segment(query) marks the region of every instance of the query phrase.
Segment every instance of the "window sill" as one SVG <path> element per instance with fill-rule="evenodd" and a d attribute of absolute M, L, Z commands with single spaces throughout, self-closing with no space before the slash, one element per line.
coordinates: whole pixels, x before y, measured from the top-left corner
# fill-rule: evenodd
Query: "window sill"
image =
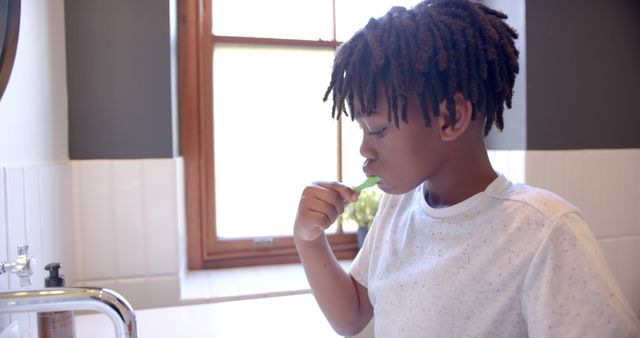
<path fill-rule="evenodd" d="M 300 294 L 310 293 L 309 286 L 301 264 L 275 265 L 211 270 L 186 271 L 182 274 L 180 286 L 181 296 L 181 304 L 194 304 L 269 297 Z M 347 272 L 352 260 L 341 260 L 340 264 Z"/>

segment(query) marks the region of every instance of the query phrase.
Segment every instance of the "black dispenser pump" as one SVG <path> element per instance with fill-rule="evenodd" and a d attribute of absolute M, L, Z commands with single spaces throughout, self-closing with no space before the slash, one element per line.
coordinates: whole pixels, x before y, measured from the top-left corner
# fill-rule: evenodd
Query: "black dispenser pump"
<path fill-rule="evenodd" d="M 52 312 L 39 312 L 37 316 L 38 324 L 38 338 L 75 338 L 75 328 L 74 315 L 73 311 L 54 311 Z M 49 274 L 45 279 L 45 287 L 64 287 L 65 283 L 64 276 L 60 274 L 61 263 L 56 262 L 45 265 L 45 270 L 49 272 Z"/>
<path fill-rule="evenodd" d="M 45 287 L 64 287 L 65 285 L 64 276 L 59 273 L 60 268 L 62 264 L 55 262 L 57 263 L 51 263 L 46 265 L 45 270 L 49 271 L 49 276 L 45 278 Z"/>

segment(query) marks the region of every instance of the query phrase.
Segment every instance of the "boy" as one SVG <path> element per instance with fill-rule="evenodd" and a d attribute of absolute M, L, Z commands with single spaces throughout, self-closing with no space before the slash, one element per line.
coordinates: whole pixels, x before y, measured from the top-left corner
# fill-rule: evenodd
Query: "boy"
<path fill-rule="evenodd" d="M 379 186 L 385 193 L 372 228 L 348 274 L 339 267 L 323 233 L 343 211 L 345 203 L 357 201 L 358 193 L 339 182 L 315 182 L 303 190 L 294 226 L 294 240 L 315 298 L 336 332 L 348 335 L 356 334 L 375 316 L 375 334 L 379 337 L 637 337 L 640 332 L 637 318 L 614 280 L 588 226 L 576 208 L 551 192 L 523 185 L 515 185 L 492 169 L 483 140 L 494 124 L 502 130 L 504 105 L 510 107 L 515 75 L 518 71 L 518 52 L 513 43 L 518 34 L 504 22 L 505 15 L 477 3 L 461 0 L 427 0 L 410 9 L 393 8 L 379 20 L 373 19 L 337 50 L 332 77 L 325 99 L 332 92 L 334 115 L 348 114 L 364 129 L 360 152 L 366 159 L 362 169 L 368 176 L 380 176 Z"/>

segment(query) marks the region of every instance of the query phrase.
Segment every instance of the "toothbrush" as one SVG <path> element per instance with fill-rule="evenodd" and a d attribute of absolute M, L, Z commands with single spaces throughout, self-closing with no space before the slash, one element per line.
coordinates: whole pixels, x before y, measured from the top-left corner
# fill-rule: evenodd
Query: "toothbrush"
<path fill-rule="evenodd" d="M 381 179 L 380 177 L 376 176 L 369 176 L 364 182 L 357 186 L 353 188 L 354 191 L 359 192 L 360 192 L 365 189 L 373 186 L 377 184 Z"/>

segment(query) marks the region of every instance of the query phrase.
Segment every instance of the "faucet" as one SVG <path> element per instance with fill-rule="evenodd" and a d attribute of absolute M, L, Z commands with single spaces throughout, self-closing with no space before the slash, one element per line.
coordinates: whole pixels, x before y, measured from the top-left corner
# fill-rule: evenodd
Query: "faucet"
<path fill-rule="evenodd" d="M 38 290 L 18 291 L 0 293 L 0 313 L 25 312 L 42 312 L 59 311 L 90 310 L 102 312 L 111 318 L 114 324 L 118 338 L 137 338 L 137 328 L 134 311 L 125 298 L 112 290 L 88 287 L 79 287 L 75 288 L 47 288 Z"/>
<path fill-rule="evenodd" d="M 33 264 L 35 260 L 32 256 L 28 255 L 28 245 L 18 246 L 18 256 L 15 262 L 0 261 L 0 274 L 7 273 L 14 273 L 20 278 L 20 287 L 26 287 L 32 285 L 30 278 L 33 273 Z"/>

